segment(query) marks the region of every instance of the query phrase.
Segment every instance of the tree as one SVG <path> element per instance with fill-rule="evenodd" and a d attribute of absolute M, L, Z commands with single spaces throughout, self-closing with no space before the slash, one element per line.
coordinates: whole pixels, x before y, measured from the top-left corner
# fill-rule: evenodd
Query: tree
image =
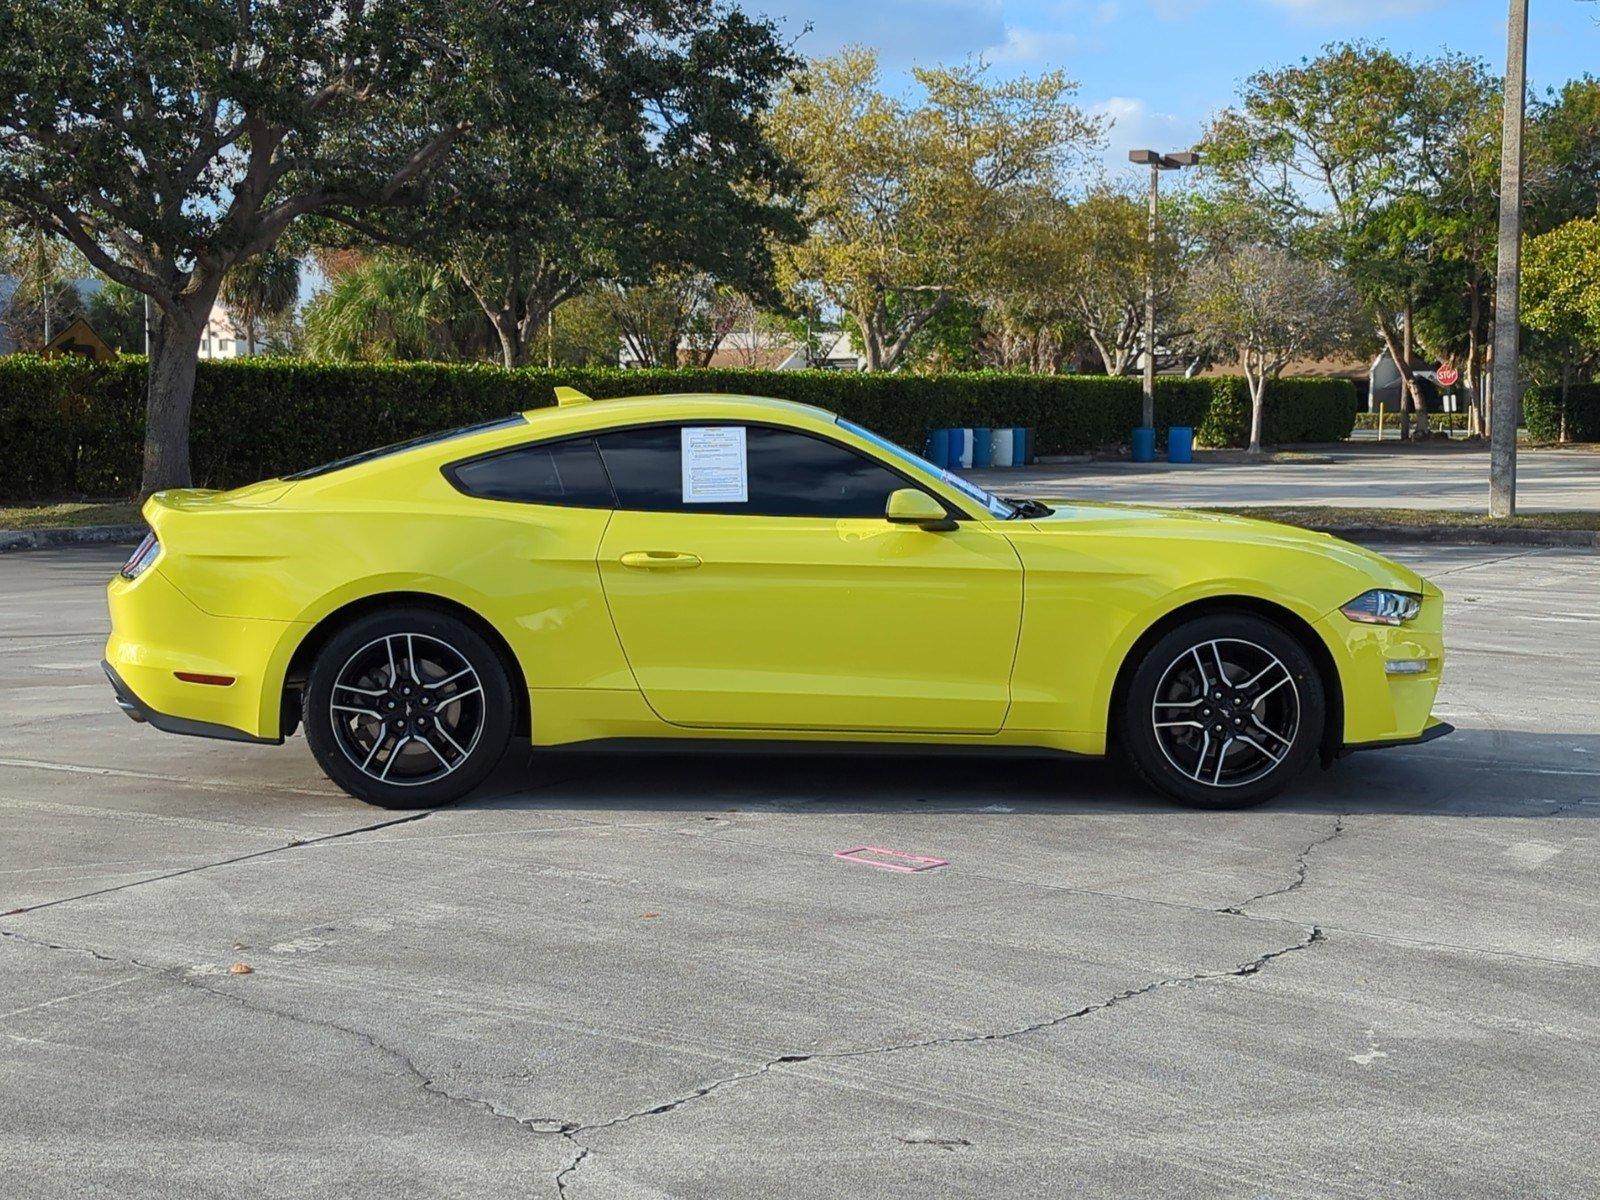
<path fill-rule="evenodd" d="M 778 81 L 799 64 L 778 44 L 771 26 L 708 0 L 645 4 L 652 22 L 630 54 L 620 54 L 582 90 L 563 93 L 535 77 L 527 85 L 549 95 L 543 121 L 500 120 L 497 96 L 473 97 L 475 133 L 468 153 L 452 157 L 422 207 L 392 210 L 347 223 L 376 242 L 394 244 L 452 274 L 473 295 L 496 332 L 504 366 L 522 366 L 556 306 L 595 282 L 648 283 L 660 275 L 686 276 L 706 271 L 747 291 L 771 292 L 770 240 L 799 237 L 789 198 L 798 179 L 767 141 L 762 121 Z"/>
<path fill-rule="evenodd" d="M 1577 217 L 1592 216 L 1600 206 L 1600 79 L 1588 74 L 1571 80 L 1533 105 L 1529 115 L 1530 180 L 1534 185 L 1529 219 L 1535 230 L 1546 231 Z"/>
<path fill-rule="evenodd" d="M 36 231 L 6 230 L 0 237 L 0 276 L 9 276 L 12 284 L 8 292 L 0 293 L 0 328 L 15 347 L 37 352 L 84 310 L 77 280 L 85 271 L 81 259 L 67 244 Z"/>
<path fill-rule="evenodd" d="M 750 326 L 756 308 L 746 295 L 718 283 L 705 273 L 662 275 L 649 283 L 630 286 L 613 285 L 606 290 L 610 311 L 635 364 L 650 367 L 707 366 L 725 339 L 737 328 Z"/>
<path fill-rule="evenodd" d="M 1573 220 L 1525 242 L 1522 264 L 1523 296 L 1520 316 L 1526 326 L 1552 336 L 1561 349 L 1561 377 L 1562 441 L 1565 435 L 1567 399 L 1574 367 L 1592 367 L 1600 352 L 1600 217 Z"/>
<path fill-rule="evenodd" d="M 304 350 L 313 358 L 349 361 L 368 361 L 479 358 L 485 355 L 491 335 L 472 297 L 446 273 L 435 266 L 390 253 L 376 255 L 340 275 L 329 289 L 313 298 L 304 315 Z"/>
<path fill-rule="evenodd" d="M 69 0 L 0 0 L 0 196 L 34 226 L 72 241 L 106 276 L 151 296 L 161 313 L 149 377 L 143 490 L 188 483 L 188 417 L 200 337 L 227 272 L 275 245 L 294 221 L 311 215 L 358 227 L 376 212 L 419 203 L 456 153 L 511 129 L 530 141 L 580 114 L 602 131 L 667 145 L 707 133 L 661 102 L 663 73 L 710 96 L 736 85 L 712 51 L 720 10 L 709 0 L 566 0 L 561 4 L 505 4 L 497 0 L 277 0 L 267 2 L 131 0 L 109 7 Z"/>
<path fill-rule="evenodd" d="M 1401 374 L 1403 397 L 1419 417 L 1419 436 L 1426 436 L 1425 408 L 1415 381 L 1411 314 L 1427 270 L 1426 246 L 1396 199 L 1414 194 L 1420 156 L 1426 154 L 1447 108 L 1425 102 L 1431 78 L 1411 60 L 1363 42 L 1327 46 L 1319 56 L 1290 67 L 1256 73 L 1245 83 L 1239 105 L 1215 117 L 1202 145 L 1202 162 L 1226 190 L 1262 204 L 1287 238 L 1299 243 L 1306 258 L 1339 264 L 1348 276 Z"/>
<path fill-rule="evenodd" d="M 254 356 L 264 323 L 270 318 L 280 317 L 292 309 L 299 297 L 300 267 L 299 260 L 274 248 L 237 264 L 224 276 L 219 294 L 220 298 L 244 332 L 248 353 Z"/>
<path fill-rule="evenodd" d="M 1258 245 L 1229 250 L 1198 265 L 1188 287 L 1188 313 L 1199 333 L 1235 352 L 1248 386 L 1251 403 L 1250 453 L 1260 453 L 1266 383 L 1297 357 L 1321 357 L 1339 348 L 1349 337 L 1356 298 L 1347 283 L 1323 264 L 1306 261 L 1279 247 Z"/>
<path fill-rule="evenodd" d="M 553 333 L 553 341 L 547 338 L 538 350 L 537 361 L 578 366 L 617 366 L 622 337 L 607 297 L 593 292 L 587 292 L 566 301 L 556 308 L 547 323 L 547 334 Z"/>
<path fill-rule="evenodd" d="M 812 283 L 856 324 L 870 369 L 894 369 L 921 328 L 962 293 L 977 292 L 1002 264 L 998 250 L 1026 192 L 1053 183 L 1070 155 L 1096 144 L 1103 124 L 1071 103 L 1077 87 L 1058 72 L 992 84 L 981 64 L 914 71 L 924 97 L 916 104 L 882 94 L 876 56 L 856 47 L 818 63 L 781 93 L 770 122 L 774 143 L 802 169 L 810 186 L 801 215 L 809 234 L 804 242 L 780 255 L 781 276 L 792 289 Z"/>
<path fill-rule="evenodd" d="M 103 280 L 86 302 L 85 318 L 98 335 L 112 348 L 123 354 L 144 354 L 146 299 L 144 295 L 115 281 Z"/>

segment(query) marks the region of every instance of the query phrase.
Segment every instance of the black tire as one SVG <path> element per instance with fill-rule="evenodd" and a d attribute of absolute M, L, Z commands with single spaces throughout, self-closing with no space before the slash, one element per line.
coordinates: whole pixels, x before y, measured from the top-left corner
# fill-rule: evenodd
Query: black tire
<path fill-rule="evenodd" d="M 455 801 L 482 784 L 502 758 L 510 741 L 515 705 L 507 671 L 498 654 L 477 631 L 451 615 L 422 606 L 398 606 L 361 615 L 332 636 L 316 656 L 304 695 L 302 719 L 310 749 L 328 777 L 351 796 L 382 808 L 426 808 Z"/>
<path fill-rule="evenodd" d="M 1235 611 L 1197 617 L 1167 632 L 1141 655 L 1114 719 L 1117 741 L 1137 774 L 1149 785 L 1181 803 L 1204 808 L 1235 808 L 1261 803 L 1277 795 L 1316 758 L 1325 727 L 1327 707 L 1322 677 L 1301 643 L 1278 624 L 1253 614 Z"/>

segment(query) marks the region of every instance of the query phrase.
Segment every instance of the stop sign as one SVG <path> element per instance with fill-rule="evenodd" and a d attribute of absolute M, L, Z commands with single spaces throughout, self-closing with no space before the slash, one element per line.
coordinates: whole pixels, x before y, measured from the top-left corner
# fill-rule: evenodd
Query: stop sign
<path fill-rule="evenodd" d="M 1452 387 L 1458 382 L 1459 372 L 1451 363 L 1440 364 L 1436 372 L 1436 380 L 1441 387 L 1448 388 Z"/>

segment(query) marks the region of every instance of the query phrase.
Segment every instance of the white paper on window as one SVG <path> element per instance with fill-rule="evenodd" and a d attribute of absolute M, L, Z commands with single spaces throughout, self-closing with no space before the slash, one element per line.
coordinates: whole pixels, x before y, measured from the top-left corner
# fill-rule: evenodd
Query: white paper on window
<path fill-rule="evenodd" d="M 682 498 L 684 504 L 729 503 L 748 503 L 748 481 L 745 428 L 741 426 L 710 426 L 706 427 L 684 427 L 681 431 Z"/>

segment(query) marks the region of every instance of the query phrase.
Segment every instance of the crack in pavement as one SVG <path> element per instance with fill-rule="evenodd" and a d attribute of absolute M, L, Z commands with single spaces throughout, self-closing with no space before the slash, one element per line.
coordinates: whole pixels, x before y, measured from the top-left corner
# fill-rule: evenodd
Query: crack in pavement
<path fill-rule="evenodd" d="M 341 1033 L 358 1039 L 372 1049 L 398 1063 L 428 1093 L 453 1103 L 469 1105 L 481 1109 L 502 1120 L 514 1123 L 530 1132 L 551 1134 L 559 1132 L 568 1125 L 557 1117 L 519 1117 L 484 1099 L 451 1091 L 439 1085 L 403 1051 L 360 1029 L 327 1019 L 309 1016 L 258 1002 L 238 992 L 211 986 L 193 973 L 193 968 L 181 965 L 164 967 L 132 957 L 122 958 L 90 948 L 52 942 L 10 930 L 0 930 L 0 936 L 42 949 L 87 955 L 99 961 L 132 966 L 154 977 L 178 984 L 233 1003 L 249 1012 L 276 1017 L 296 1023 Z"/>
<path fill-rule="evenodd" d="M 835 1061 L 943 1046 L 971 1045 L 1006 1041 L 1051 1029 L 1165 988 L 1185 986 L 1214 979 L 1246 978 L 1262 971 L 1270 962 L 1327 940 L 1322 928 L 1312 925 L 1306 935 L 1296 942 L 1266 952 L 1234 968 L 1163 978 L 1037 1022 L 1001 1031 L 935 1037 L 877 1046 L 779 1055 L 751 1068 L 722 1077 L 667 1100 L 595 1123 L 583 1124 L 546 1116 L 522 1117 L 480 1097 L 445 1089 L 403 1051 L 358 1028 L 258 1003 L 237 992 L 208 985 L 184 966 L 162 967 L 133 958 L 120 958 L 89 948 L 51 942 L 13 931 L 0 930 L 0 936 L 47 950 L 84 954 L 105 962 L 131 965 L 154 976 L 230 1002 L 251 1013 L 265 1015 L 345 1034 L 399 1064 L 424 1092 L 451 1103 L 470 1106 L 532 1134 L 561 1137 L 576 1147 L 576 1153 L 552 1177 L 559 1198 L 565 1198 L 570 1179 L 595 1152 L 581 1137 L 673 1111 L 728 1086 L 767 1075 L 778 1067 L 812 1062 Z"/>
<path fill-rule="evenodd" d="M 126 961 L 90 948 L 65 945 L 30 936 L 17 931 L 7 930 L 0 930 L 0 936 L 40 948 L 87 955 L 100 961 L 117 963 Z"/>
<path fill-rule="evenodd" d="M 395 818 L 356 828 L 310 838 L 294 840 L 282 845 L 142 878 L 124 883 L 16 908 L 0 914 L 4 917 L 22 915 L 85 899 L 111 894 L 220 867 L 246 862 L 290 850 L 307 847 L 422 820 L 441 810 L 435 808 L 403 817 Z"/>
<path fill-rule="evenodd" d="M 1304 950 L 1327 939 L 1320 926 L 1311 926 L 1306 936 L 1296 942 L 1265 953 L 1234 968 L 1165 978 L 1122 992 L 1062 1014 L 1016 1028 L 995 1032 L 944 1036 L 871 1047 L 781 1055 L 752 1068 L 710 1082 L 672 1099 L 595 1124 L 567 1126 L 557 1131 L 579 1151 L 554 1177 L 558 1197 L 565 1198 L 568 1181 L 595 1152 L 579 1138 L 583 1135 L 621 1126 L 639 1119 L 667 1113 L 729 1085 L 765 1076 L 778 1067 L 821 1061 L 834 1061 L 942 1046 L 965 1045 L 1005 1041 L 1057 1027 L 1069 1022 L 1113 1007 L 1164 988 L 1185 986 L 1209 980 L 1253 976 L 1275 959 Z"/>
<path fill-rule="evenodd" d="M 1345 821 L 1351 814 L 1346 813 L 1337 816 L 1334 826 L 1329 832 L 1307 844 L 1298 854 L 1294 878 L 1286 885 L 1257 894 L 1237 904 L 1213 910 L 1219 913 L 1242 916 L 1252 915 L 1245 910 L 1251 905 L 1263 900 L 1291 893 L 1303 887 L 1308 877 L 1310 856 L 1319 848 L 1339 838 L 1345 831 Z"/>

